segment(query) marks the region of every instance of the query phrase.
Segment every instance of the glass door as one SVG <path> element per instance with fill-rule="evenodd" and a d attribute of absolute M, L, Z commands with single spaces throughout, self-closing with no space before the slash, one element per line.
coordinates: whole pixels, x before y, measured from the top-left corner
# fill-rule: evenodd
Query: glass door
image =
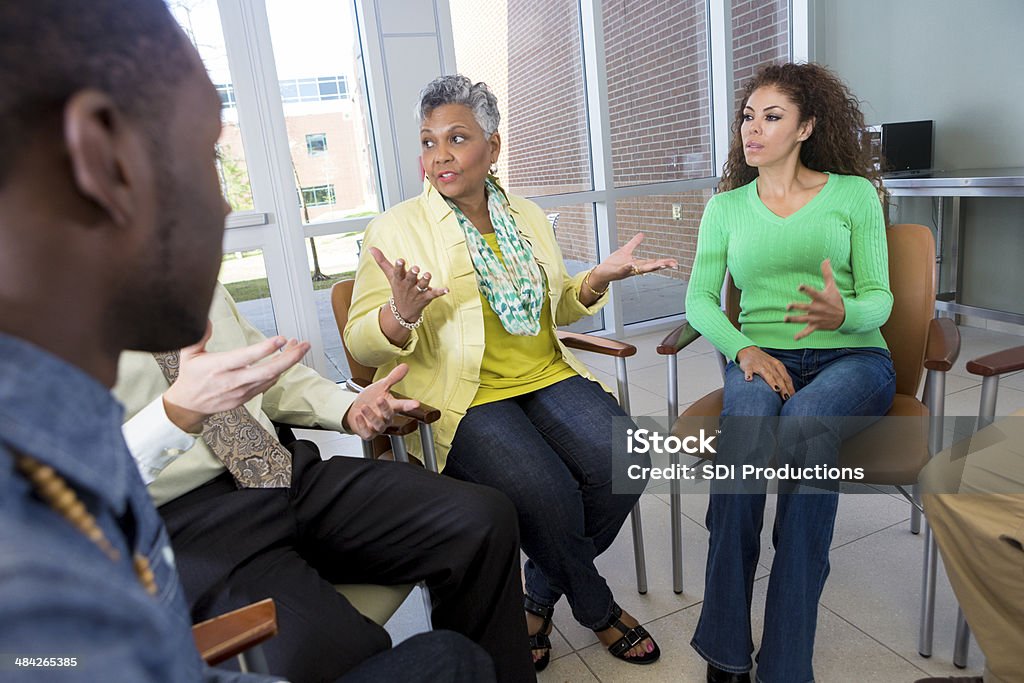
<path fill-rule="evenodd" d="M 353 275 L 365 226 L 380 210 L 379 182 L 371 140 L 366 91 L 353 3 L 323 0 L 168 0 L 168 6 L 197 48 L 221 98 L 223 131 L 218 145 L 223 192 L 234 210 L 228 219 L 220 279 L 238 303 L 240 311 L 262 332 L 310 340 L 313 349 L 305 361 L 330 379 L 342 380 L 349 375 L 329 302 L 329 288 L 334 282 Z"/>

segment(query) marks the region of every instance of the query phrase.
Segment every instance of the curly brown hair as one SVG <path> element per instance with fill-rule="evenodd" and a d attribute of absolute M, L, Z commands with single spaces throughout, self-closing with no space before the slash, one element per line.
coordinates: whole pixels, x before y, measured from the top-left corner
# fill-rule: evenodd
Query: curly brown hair
<path fill-rule="evenodd" d="M 884 208 L 888 201 L 888 192 L 882 183 L 879 171 L 872 160 L 867 140 L 862 134 L 865 124 L 858 100 L 840 78 L 826 67 L 811 63 L 801 64 L 764 65 L 747 83 L 732 126 L 732 140 L 718 190 L 725 191 L 746 185 L 758 176 L 758 168 L 746 165 L 740 128 L 743 121 L 743 111 L 752 93 L 760 87 L 775 86 L 799 107 L 801 123 L 814 116 L 816 122 L 811 136 L 801 144 L 800 161 L 812 170 L 865 177 L 875 185 Z"/>

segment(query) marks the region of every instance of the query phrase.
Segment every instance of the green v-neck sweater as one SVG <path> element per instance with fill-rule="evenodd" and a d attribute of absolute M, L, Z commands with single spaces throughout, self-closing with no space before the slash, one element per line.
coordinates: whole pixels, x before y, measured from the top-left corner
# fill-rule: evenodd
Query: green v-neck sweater
<path fill-rule="evenodd" d="M 729 359 L 735 360 L 738 352 L 748 346 L 783 349 L 822 348 L 887 347 L 879 329 L 891 312 L 893 298 L 889 289 L 887 248 L 884 220 L 876 189 L 863 177 L 829 174 L 825 186 L 806 204 L 786 219 L 775 215 L 758 197 L 756 181 L 713 197 L 707 205 L 700 224 L 696 254 L 686 296 L 686 319 Z M 829 257 L 835 280 L 845 305 L 845 320 L 836 331 L 819 330 L 796 342 L 793 338 L 806 324 L 784 322 L 788 303 L 808 303 L 811 299 L 797 290 L 804 283 L 820 291 L 824 286 L 820 263 Z M 729 321 L 719 305 L 726 268 L 741 291 L 739 331 Z"/>

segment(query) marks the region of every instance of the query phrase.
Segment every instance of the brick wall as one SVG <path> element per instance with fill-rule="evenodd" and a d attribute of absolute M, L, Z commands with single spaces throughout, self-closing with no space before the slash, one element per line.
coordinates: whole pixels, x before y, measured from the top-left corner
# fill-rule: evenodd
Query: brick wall
<path fill-rule="evenodd" d="M 789 32 L 789 0 L 732 0 L 732 11 L 734 98 L 733 114 L 739 105 L 744 83 L 763 65 L 790 61 Z"/>
<path fill-rule="evenodd" d="M 719 172 L 712 164 L 706 12 L 705 0 L 622 1 L 604 4 L 603 19 L 615 186 L 625 186 L 713 176 Z M 590 155 L 581 50 L 578 0 L 507 0 L 507 18 L 474 11 L 474 0 L 451 0 L 456 37 L 469 33 L 507 40 L 507 82 L 495 74 L 495 84 L 507 89 L 507 101 L 499 102 L 508 126 L 500 175 L 511 191 L 528 196 L 591 189 Z M 620 200 L 615 207 L 620 245 L 642 230 L 646 236 L 640 255 L 678 258 L 681 268 L 668 276 L 688 281 L 694 253 L 697 229 L 710 190 Z M 732 0 L 734 71 L 737 87 L 764 62 L 788 60 L 788 0 Z M 593 209 L 590 205 L 577 205 L 548 210 L 560 213 L 557 237 L 566 260 L 596 262 Z M 459 68 L 472 77 L 472 65 L 486 61 L 457 45 Z M 681 204 L 681 220 L 672 219 L 672 204 Z"/>
<path fill-rule="evenodd" d="M 556 231 L 556 238 L 565 260 L 593 264 L 597 263 L 595 232 L 594 209 L 592 204 L 577 204 L 548 209 L 547 213 L 559 213 Z"/>
<path fill-rule="evenodd" d="M 706 13 L 704 0 L 658 0 L 641 3 L 608 3 L 604 9 L 604 24 L 613 161 L 615 184 L 621 186 L 704 177 L 712 174 Z"/>
<path fill-rule="evenodd" d="M 508 120 L 509 152 L 503 177 L 514 192 L 526 195 L 551 194 L 592 189 L 590 150 L 583 77 L 579 6 L 578 0 L 508 0 L 508 100 L 505 110 Z"/>
<path fill-rule="evenodd" d="M 604 17 L 614 175 L 616 187 L 697 178 L 713 175 L 706 13 L 704 0 L 661 0 L 653 2 L 605 5 Z M 645 235 L 638 257 L 675 257 L 680 263 L 680 270 L 665 272 L 666 276 L 688 281 L 699 221 L 707 196 L 703 191 L 668 195 L 655 195 L 619 201 L 616 208 L 619 244 L 624 244 L 641 230 Z M 672 219 L 672 204 L 681 204 L 682 220 Z"/>

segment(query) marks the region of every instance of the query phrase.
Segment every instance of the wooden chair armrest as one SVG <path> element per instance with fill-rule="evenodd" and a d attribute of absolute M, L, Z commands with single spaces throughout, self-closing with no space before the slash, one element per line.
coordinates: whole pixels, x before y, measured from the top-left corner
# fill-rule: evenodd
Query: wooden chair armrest
<path fill-rule="evenodd" d="M 985 377 L 999 375 L 1024 369 L 1024 346 L 1019 346 L 976 358 L 967 362 L 966 369 L 973 374 Z"/>
<path fill-rule="evenodd" d="M 924 363 L 926 369 L 946 372 L 950 370 L 958 357 L 961 343 L 959 331 L 952 319 L 948 318 L 935 318 L 930 321 L 928 333 Z"/>
<path fill-rule="evenodd" d="M 674 355 L 698 339 L 701 335 L 690 323 L 686 322 L 671 331 L 662 341 L 657 348 L 657 352 L 662 355 Z"/>
<path fill-rule="evenodd" d="M 382 434 L 389 436 L 404 436 L 415 432 L 418 428 L 419 422 L 414 418 L 401 414 L 395 414 L 391 422 Z"/>
<path fill-rule="evenodd" d="M 440 419 L 441 415 L 441 411 L 434 407 L 421 402 L 419 408 L 408 411 L 402 411 L 400 414 L 419 422 L 430 424 Z M 363 379 L 350 378 L 346 383 L 346 387 L 355 393 L 359 393 L 373 382 Z M 391 393 L 395 398 L 402 399 L 410 398 L 393 391 Z M 400 432 L 387 431 L 388 434 L 396 434 Z M 404 434 L 414 431 L 415 427 L 407 432 L 400 433 Z"/>
<path fill-rule="evenodd" d="M 636 354 L 637 350 L 635 346 L 624 342 L 592 335 L 576 333 L 565 331 L 557 331 L 557 337 L 567 347 L 577 350 L 591 352 L 603 355 L 623 358 L 630 357 Z"/>
<path fill-rule="evenodd" d="M 213 666 L 239 654 L 267 640 L 277 634 L 278 630 L 274 600 L 269 598 L 194 625 L 192 630 L 197 649 L 205 662 Z"/>

